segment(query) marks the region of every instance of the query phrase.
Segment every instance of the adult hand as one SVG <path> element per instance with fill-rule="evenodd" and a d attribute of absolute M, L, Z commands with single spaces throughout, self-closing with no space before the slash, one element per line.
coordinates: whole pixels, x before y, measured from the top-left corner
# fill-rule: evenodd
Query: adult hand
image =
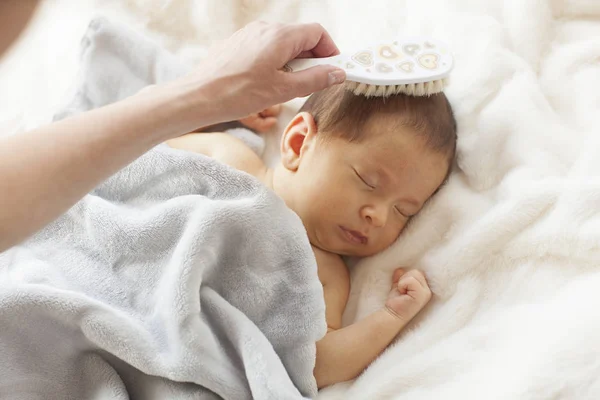
<path fill-rule="evenodd" d="M 344 70 L 332 65 L 323 65 L 297 72 L 286 72 L 281 70 L 288 61 L 300 57 L 327 57 L 339 54 L 339 50 L 325 29 L 319 24 L 300 24 L 292 25 L 270 24 L 263 22 L 254 22 L 241 29 L 228 39 L 212 47 L 205 61 L 195 71 L 173 84 L 180 87 L 196 87 L 206 89 L 215 97 L 211 114 L 220 121 L 236 120 L 265 109 L 275 104 L 282 103 L 297 97 L 301 97 L 343 82 L 346 76 Z"/>

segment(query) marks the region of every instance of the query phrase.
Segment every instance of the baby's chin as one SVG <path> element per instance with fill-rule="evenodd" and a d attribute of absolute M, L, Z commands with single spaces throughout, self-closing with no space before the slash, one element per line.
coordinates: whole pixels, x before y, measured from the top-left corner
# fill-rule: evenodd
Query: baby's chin
<path fill-rule="evenodd" d="M 350 246 L 351 247 L 346 246 L 340 247 L 333 244 L 330 245 L 317 243 L 316 244 L 311 241 L 311 244 L 316 247 L 327 252 L 337 254 L 341 256 L 355 257 L 359 257 L 361 258 L 373 256 L 379 253 L 387 248 L 391 245 L 367 246 L 362 247 L 357 245 L 356 247 Z"/>
<path fill-rule="evenodd" d="M 344 256 L 359 257 L 363 258 L 364 257 L 368 257 L 373 256 L 384 250 L 387 247 L 383 247 L 383 248 L 375 250 L 369 249 L 363 249 L 351 250 L 346 253 L 348 254 L 343 254 Z"/>

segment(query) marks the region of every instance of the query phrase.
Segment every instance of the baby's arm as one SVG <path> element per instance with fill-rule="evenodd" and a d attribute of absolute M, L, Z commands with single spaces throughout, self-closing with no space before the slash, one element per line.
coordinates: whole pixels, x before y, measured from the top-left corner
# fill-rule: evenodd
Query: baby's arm
<path fill-rule="evenodd" d="M 402 329 L 428 301 L 431 295 L 424 277 L 419 271 L 411 271 L 406 273 L 402 270 L 397 270 L 394 275 L 392 289 L 386 303 L 386 307 L 349 326 L 341 328 L 341 318 L 349 292 L 349 275 L 339 256 L 337 261 L 342 264 L 346 275 L 339 274 L 340 266 L 321 268 L 324 272 L 320 276 L 323 282 L 327 313 L 328 332 L 324 338 L 317 343 L 317 355 L 314 373 L 319 388 L 355 378 L 386 348 Z"/>

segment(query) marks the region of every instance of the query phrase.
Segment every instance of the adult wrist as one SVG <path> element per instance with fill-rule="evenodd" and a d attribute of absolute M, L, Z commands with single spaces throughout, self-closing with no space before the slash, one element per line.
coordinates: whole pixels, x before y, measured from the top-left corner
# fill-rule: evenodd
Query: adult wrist
<path fill-rule="evenodd" d="M 219 109 L 219 102 L 214 100 L 213 84 L 208 83 L 189 85 L 174 82 L 161 85 L 152 86 L 125 100 L 125 103 L 137 113 L 139 118 L 143 118 L 151 131 L 152 139 L 158 143 L 177 137 L 204 126 L 215 124 L 223 121 L 223 110 Z"/>

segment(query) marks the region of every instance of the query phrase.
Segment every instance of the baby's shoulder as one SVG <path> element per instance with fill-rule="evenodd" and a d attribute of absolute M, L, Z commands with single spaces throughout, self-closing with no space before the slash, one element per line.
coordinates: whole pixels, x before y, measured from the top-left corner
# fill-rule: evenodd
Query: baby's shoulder
<path fill-rule="evenodd" d="M 267 185 L 270 171 L 260 157 L 247 145 L 240 139 L 227 133 L 217 132 L 208 132 L 206 133 L 193 133 L 185 135 L 167 142 L 169 146 L 180 149 L 199 153 L 215 159 L 234 168 L 254 176 Z"/>
<path fill-rule="evenodd" d="M 325 251 L 314 246 L 312 248 L 317 262 L 318 272 L 319 280 L 320 278 L 322 285 L 333 280 L 337 281 L 342 280 L 349 281 L 350 278 L 348 269 L 341 256 L 337 254 Z"/>

